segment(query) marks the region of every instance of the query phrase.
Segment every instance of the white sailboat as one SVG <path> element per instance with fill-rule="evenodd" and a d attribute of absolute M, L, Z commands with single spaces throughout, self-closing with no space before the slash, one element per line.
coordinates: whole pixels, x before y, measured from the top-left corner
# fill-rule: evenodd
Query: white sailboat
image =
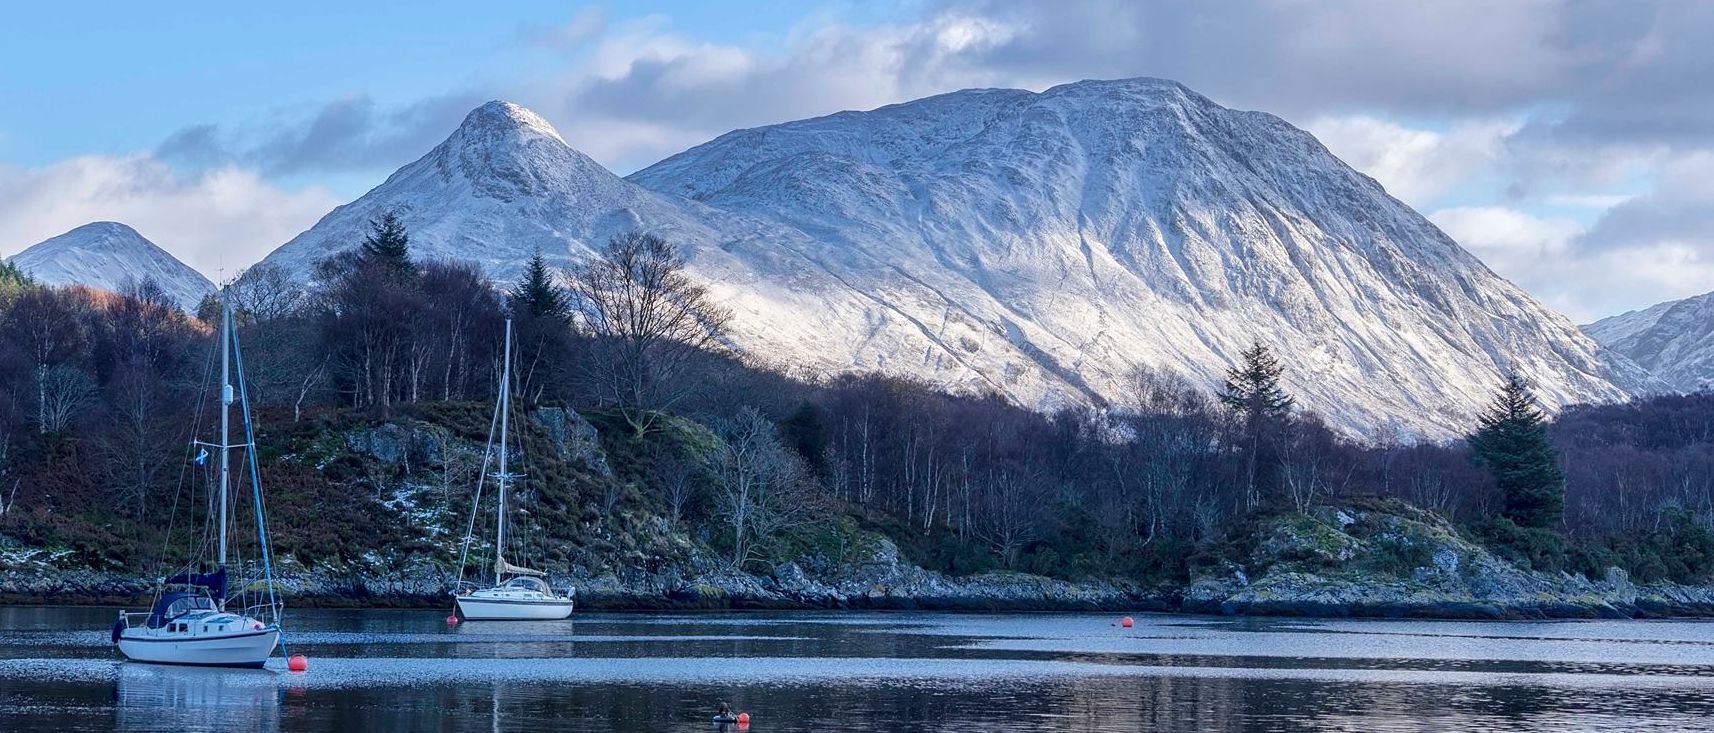
<path fill-rule="evenodd" d="M 561 620 L 573 613 L 575 590 L 570 588 L 565 595 L 558 594 L 547 583 L 543 572 L 509 563 L 505 558 L 507 514 L 507 453 L 510 404 L 511 348 L 511 322 L 506 320 L 502 374 L 496 403 L 499 431 L 498 454 L 496 528 L 493 586 L 475 587 L 462 581 L 454 592 L 457 612 L 467 620 Z M 467 555 L 474 535 L 476 507 L 480 505 L 481 485 L 479 481 L 471 523 L 463 542 L 460 572 L 464 571 L 462 555 Z M 494 447 L 491 433 L 490 448 Z"/>
<path fill-rule="evenodd" d="M 245 442 L 232 445 L 230 438 L 230 410 L 236 398 L 232 381 L 232 363 L 237 344 L 229 304 L 222 302 L 221 343 L 220 441 L 217 445 L 197 441 L 194 446 L 219 450 L 218 524 L 218 555 L 215 569 L 208 572 L 185 571 L 163 579 L 149 612 L 122 612 L 112 630 L 112 640 L 127 659 L 141 662 L 205 666 L 262 667 L 280 641 L 280 603 L 275 599 L 261 498 L 248 403 L 244 397 L 241 352 L 237 354 L 239 368 L 237 396 L 243 412 Z M 228 609 L 228 544 L 230 457 L 231 448 L 244 448 L 248 459 L 258 535 L 261 542 L 266 601 L 234 611 Z"/>

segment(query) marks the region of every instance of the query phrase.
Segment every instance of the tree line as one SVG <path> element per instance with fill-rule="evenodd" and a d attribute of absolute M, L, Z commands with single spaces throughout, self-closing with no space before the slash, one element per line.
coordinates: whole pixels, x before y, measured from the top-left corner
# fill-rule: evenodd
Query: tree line
<path fill-rule="evenodd" d="M 1281 379 L 1291 367 L 1260 342 L 1246 349 L 1219 389 L 1209 392 L 1167 369 L 1138 368 L 1115 403 L 1045 414 L 1021 408 L 997 394 L 951 395 L 912 380 L 868 374 L 797 377 L 762 368 L 721 346 L 731 318 L 687 272 L 685 255 L 670 242 L 647 234 L 618 235 L 581 264 L 556 271 L 538 254 L 516 281 L 497 289 L 471 264 L 413 259 L 408 230 L 387 214 L 354 249 L 318 264 L 309 287 L 293 274 L 258 265 L 229 286 L 253 398 L 273 420 L 302 421 L 328 412 L 386 417 L 413 404 L 489 400 L 499 371 L 501 322 L 513 321 L 517 398 L 527 405 L 567 405 L 593 416 L 631 462 L 623 468 L 645 509 L 709 538 L 739 567 L 760 567 L 839 534 L 826 528 L 846 524 L 884 531 L 916 562 L 957 573 L 1004 567 L 1063 576 L 1100 574 L 1181 579 L 1195 556 L 1256 512 L 1301 511 L 1333 497 L 1388 494 L 1445 514 L 1515 559 L 1546 569 L 1597 571 L 1612 563 L 1646 576 L 1702 581 L 1714 567 L 1714 396 L 1657 397 L 1622 405 L 1572 407 L 1550 421 L 1537 406 L 1526 375 L 1506 375 L 1467 440 L 1437 443 L 1350 440 L 1297 406 Z M 14 269 L 3 269 L 0 283 L 0 533 L 44 537 L 75 518 L 54 509 L 75 498 L 128 520 L 139 534 L 183 470 L 184 428 L 199 419 L 215 302 L 186 315 L 149 282 L 116 293 L 39 286 Z M 711 447 L 689 452 L 674 420 L 688 419 L 720 438 Z M 87 488 L 74 492 L 59 471 L 81 471 Z M 613 512 L 623 497 L 585 497 Z"/>

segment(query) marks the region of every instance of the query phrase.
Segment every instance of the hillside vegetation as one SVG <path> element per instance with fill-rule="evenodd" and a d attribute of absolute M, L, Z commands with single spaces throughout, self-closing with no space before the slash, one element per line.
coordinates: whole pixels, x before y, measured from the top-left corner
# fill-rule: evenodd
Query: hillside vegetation
<path fill-rule="evenodd" d="M 412 261 L 403 228 L 380 221 L 363 249 L 324 266 L 322 285 L 307 293 L 264 269 L 247 274 L 233 289 L 278 563 L 290 594 L 315 602 L 434 603 L 455 578 L 489 429 L 505 317 L 514 329 L 515 536 L 523 538 L 520 559 L 576 583 L 593 604 L 707 606 L 1179 607 L 1232 612 L 1349 612 L 1475 615 L 1701 612 L 1694 592 L 1714 571 L 1714 396 L 1703 394 L 1570 409 L 1548 423 L 1535 411 L 1525 375 L 1496 388 L 1496 406 L 1464 443 L 1355 443 L 1326 428 L 1280 388 L 1279 374 L 1294 368 L 1256 345 L 1217 396 L 1202 393 L 1168 372 L 1137 370 L 1129 402 L 1043 415 L 990 395 L 950 395 L 897 379 L 856 375 L 799 379 L 720 350 L 721 312 L 677 272 L 682 263 L 670 244 L 646 237 L 616 240 L 592 266 L 557 274 L 537 260 L 515 287 L 498 293 L 467 267 Z M 124 294 L 39 286 L 9 271 L 0 286 L 0 594 L 24 599 L 107 600 L 145 591 L 148 578 L 200 556 L 209 473 L 191 460 L 190 439 L 208 436 L 212 304 L 189 316 L 144 284 Z M 648 329 L 614 316 L 627 309 L 659 310 Z M 480 532 L 465 573 L 478 573 L 485 540 Z M 480 531 L 493 517 L 485 502 L 477 516 Z"/>

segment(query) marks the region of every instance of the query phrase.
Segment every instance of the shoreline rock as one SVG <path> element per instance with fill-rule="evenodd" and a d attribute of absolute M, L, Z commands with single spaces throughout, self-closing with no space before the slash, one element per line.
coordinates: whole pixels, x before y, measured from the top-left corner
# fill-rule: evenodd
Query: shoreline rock
<path fill-rule="evenodd" d="M 1465 538 L 1439 516 L 1396 501 L 1370 499 L 1262 517 L 1226 546 L 1213 548 L 1195 564 L 1184 585 L 1146 585 L 1118 579 L 1061 580 L 1011 571 L 953 577 L 914 565 L 884 536 L 865 534 L 862 550 L 846 554 L 843 563 L 809 555 L 757 572 L 736 572 L 728 562 L 691 543 L 676 559 L 653 558 L 622 566 L 574 567 L 550 578 L 555 587 L 575 586 L 580 608 L 591 610 L 748 610 L 1153 611 L 1214 615 L 1523 620 L 1557 619 L 1714 617 L 1714 587 L 1633 582 L 1623 570 L 1611 568 L 1598 580 L 1519 569 Z M 278 592 L 290 606 L 336 608 L 447 608 L 455 576 L 428 559 L 414 556 L 353 567 L 306 569 L 287 558 L 275 567 Z M 131 574 L 57 567 L 50 553 L 0 567 L 0 604 L 138 605 L 147 601 L 154 579 Z"/>

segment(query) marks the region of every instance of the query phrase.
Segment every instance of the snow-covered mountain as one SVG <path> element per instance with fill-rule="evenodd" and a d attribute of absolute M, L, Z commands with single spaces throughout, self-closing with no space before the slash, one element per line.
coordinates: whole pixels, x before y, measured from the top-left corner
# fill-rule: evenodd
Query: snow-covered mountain
<path fill-rule="evenodd" d="M 266 261 L 306 273 L 314 260 L 358 243 L 368 220 L 389 209 L 400 212 L 421 255 L 476 260 L 498 279 L 509 279 L 534 250 L 569 262 L 619 231 L 648 230 L 686 245 L 695 270 L 736 313 L 733 344 L 759 358 L 814 371 L 874 370 L 910 375 L 947 388 L 997 391 L 1030 406 L 1125 398 L 1128 374 L 1139 364 L 1174 369 L 1211 387 L 1252 339 L 1273 345 L 1290 367 L 1289 385 L 1304 404 L 1354 432 L 1404 431 L 1438 438 L 1464 429 L 1508 366 L 1532 375 L 1549 404 L 1619 399 L 1650 384 L 1646 372 L 1608 353 L 1559 316 L 1493 273 L 1422 217 L 1328 153 L 1313 137 L 1270 115 L 1225 109 L 1173 82 L 1139 79 L 1064 85 L 1044 91 L 970 90 L 877 109 L 734 132 L 621 179 L 571 148 L 539 116 L 499 101 L 476 109 L 446 142 L 270 255 Z"/>
<path fill-rule="evenodd" d="M 1584 331 L 1604 345 L 1628 357 L 1668 383 L 1675 389 L 1687 392 L 1714 388 L 1714 291 L 1703 295 L 1658 304 L 1648 308 L 1606 318 L 1583 327 Z"/>
<path fill-rule="evenodd" d="M 216 290 L 214 284 L 199 272 L 186 265 L 127 225 L 115 222 L 93 222 L 35 244 L 12 256 L 8 261 L 39 282 L 51 285 L 78 284 L 118 292 L 129 284 L 152 280 L 183 308 L 193 311 L 204 296 Z"/>

